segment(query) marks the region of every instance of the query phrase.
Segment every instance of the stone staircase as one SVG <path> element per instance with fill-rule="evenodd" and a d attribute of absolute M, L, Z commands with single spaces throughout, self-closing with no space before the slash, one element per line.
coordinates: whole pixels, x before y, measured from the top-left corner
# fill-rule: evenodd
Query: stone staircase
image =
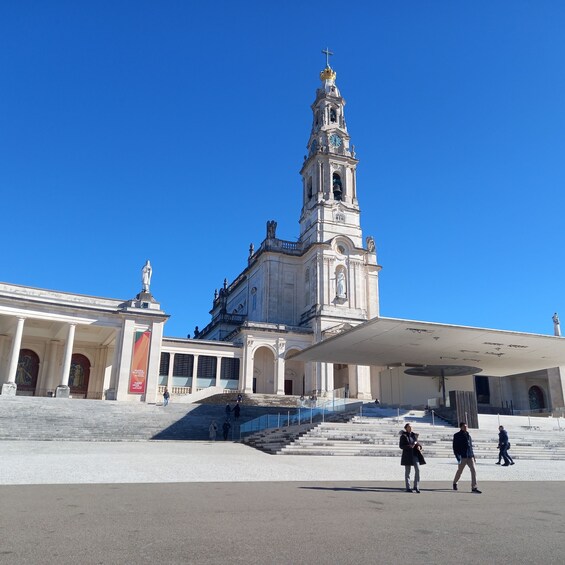
<path fill-rule="evenodd" d="M 0 395 L 0 440 L 50 440 L 73 441 L 143 441 L 155 439 L 162 440 L 207 440 L 209 423 L 215 418 L 219 428 L 217 438 L 221 437 L 221 425 L 225 418 L 225 398 L 218 404 L 170 404 L 166 407 L 160 405 L 111 401 L 18 396 L 12 397 Z M 270 412 L 278 412 L 281 408 L 249 405 L 243 400 L 239 421 L 231 420 L 232 426 L 229 439 L 239 440 L 239 424 Z"/>
<path fill-rule="evenodd" d="M 285 447 L 294 442 L 309 432 L 317 428 L 318 423 L 311 423 L 307 422 L 302 424 L 277 428 L 266 429 L 252 434 L 243 438 L 242 441 L 246 444 L 268 453 L 273 454 L 281 452 Z M 344 412 L 324 415 L 328 422 L 338 423 L 348 421 L 355 416 L 355 412 Z"/>
<path fill-rule="evenodd" d="M 248 394 L 242 393 L 242 404 L 246 406 L 255 406 L 279 408 L 280 409 L 285 408 L 289 409 L 298 408 L 300 397 L 291 395 L 257 394 Z M 224 393 L 213 395 L 197 402 L 200 404 L 223 404 L 224 406 L 228 403 L 235 404 L 237 400 L 238 392 L 232 393 Z"/>
<path fill-rule="evenodd" d="M 407 420 L 413 423 L 414 431 L 420 434 L 420 440 L 424 446 L 424 454 L 426 458 L 453 458 L 452 441 L 456 428 L 436 420 L 432 423 L 432 418 L 423 411 L 413 411 L 406 413 L 400 418 L 391 411 L 381 410 L 376 412 L 364 407 L 364 416 L 355 416 L 347 422 L 324 422 L 298 431 L 294 436 L 290 428 L 262 432 L 259 438 L 249 437 L 246 442 L 269 453 L 286 455 L 361 456 L 400 457 L 398 445 L 399 434 Z M 550 459 L 565 460 L 565 429 L 528 429 L 518 424 L 510 426 L 511 449 L 510 453 L 513 459 Z M 476 458 L 498 459 L 498 424 L 495 416 L 492 424 L 482 429 L 471 430 Z M 511 421 L 511 417 L 507 416 L 504 421 Z"/>

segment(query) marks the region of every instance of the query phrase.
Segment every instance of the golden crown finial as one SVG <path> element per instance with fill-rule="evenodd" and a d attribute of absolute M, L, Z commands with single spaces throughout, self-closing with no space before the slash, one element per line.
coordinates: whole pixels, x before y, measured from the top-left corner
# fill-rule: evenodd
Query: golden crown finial
<path fill-rule="evenodd" d="M 320 72 L 320 77 L 322 81 L 330 80 L 334 80 L 335 82 L 336 76 L 336 72 L 332 69 L 330 67 L 326 67 L 325 69 Z"/>
<path fill-rule="evenodd" d="M 331 80 L 335 80 L 336 74 L 334 70 L 330 66 L 329 61 L 329 57 L 334 54 L 327 48 L 321 52 L 326 55 L 326 67 L 320 72 L 320 77 L 322 81 Z"/>

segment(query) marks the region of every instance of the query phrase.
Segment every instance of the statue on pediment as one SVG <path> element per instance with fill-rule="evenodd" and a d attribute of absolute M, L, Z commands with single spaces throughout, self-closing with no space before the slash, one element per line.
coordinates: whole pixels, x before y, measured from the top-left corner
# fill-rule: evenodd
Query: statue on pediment
<path fill-rule="evenodd" d="M 150 293 L 150 285 L 152 274 L 152 268 L 149 260 L 147 260 L 146 263 L 142 269 L 142 292 Z"/>

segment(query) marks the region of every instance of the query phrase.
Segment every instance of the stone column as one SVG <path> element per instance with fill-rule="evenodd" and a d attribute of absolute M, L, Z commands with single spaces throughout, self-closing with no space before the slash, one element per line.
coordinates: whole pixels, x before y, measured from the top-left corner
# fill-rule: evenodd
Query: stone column
<path fill-rule="evenodd" d="M 555 368 L 547 369 L 547 379 L 549 392 L 548 405 L 547 407 L 552 411 L 556 410 L 557 414 L 562 414 L 565 406 L 565 367 L 561 366 Z"/>
<path fill-rule="evenodd" d="M 167 383 L 166 385 L 172 395 L 173 377 L 174 361 L 175 357 L 175 353 L 171 352 L 169 354 L 169 364 L 167 378 Z"/>
<path fill-rule="evenodd" d="M 128 389 L 129 385 L 131 368 L 133 353 L 133 347 L 136 329 L 135 321 L 131 319 L 126 319 L 123 323 L 120 339 L 119 366 L 117 374 L 117 379 L 115 387 L 116 393 L 115 400 L 141 401 L 141 395 L 130 395 Z"/>
<path fill-rule="evenodd" d="M 122 341 L 123 328 L 120 327 L 116 329 L 114 340 L 114 344 L 111 363 L 109 366 L 107 365 L 105 373 L 103 394 L 107 400 L 117 400 L 117 384 L 119 379 L 120 363 L 120 357 L 122 349 Z"/>
<path fill-rule="evenodd" d="M 4 366 L 4 353 L 5 343 L 8 337 L 4 334 L 0 334 L 0 381 L 4 381 L 7 376 L 6 370 Z"/>
<path fill-rule="evenodd" d="M 8 372 L 8 377 L 7 382 L 2 385 L 2 395 L 16 396 L 17 386 L 15 381 L 16 377 L 20 351 L 23 334 L 23 330 L 25 321 L 25 317 L 18 317 L 16 329 L 13 339 L 11 348 Z"/>
<path fill-rule="evenodd" d="M 198 363 L 199 355 L 194 353 L 193 358 L 193 369 L 192 374 L 191 389 L 191 393 L 193 393 L 197 392 L 197 388 L 198 368 Z"/>
<path fill-rule="evenodd" d="M 145 402 L 157 402 L 158 392 L 159 370 L 160 365 L 161 347 L 164 323 L 162 322 L 154 322 L 151 326 L 151 332 L 149 356 L 147 368 Z"/>
<path fill-rule="evenodd" d="M 62 398 L 69 398 L 70 389 L 68 385 L 71 363 L 74 341 L 76 326 L 76 324 L 70 323 L 68 329 L 68 333 L 65 348 L 63 360 L 61 379 L 61 383 L 56 390 L 56 396 Z"/>
<path fill-rule="evenodd" d="M 222 358 L 221 356 L 216 356 L 216 368 L 215 381 L 213 386 L 219 386 L 221 379 L 220 380 Z"/>
<path fill-rule="evenodd" d="M 51 388 L 51 395 L 55 392 L 52 390 L 55 386 L 56 378 L 57 356 L 59 343 L 57 340 L 52 340 L 49 342 L 48 365 L 48 369 L 47 374 L 46 385 L 48 389 Z"/>
<path fill-rule="evenodd" d="M 249 337 L 246 340 L 243 355 L 242 364 L 243 380 L 240 375 L 241 388 L 245 393 L 250 394 L 253 392 L 253 377 L 254 363 L 252 351 L 254 340 Z"/>
<path fill-rule="evenodd" d="M 333 391 L 334 387 L 334 365 L 331 363 L 316 362 L 313 368 L 315 367 L 315 379 L 312 379 L 312 389 L 316 389 L 322 394 L 329 391 Z M 310 391 L 307 391 L 308 394 Z"/>
<path fill-rule="evenodd" d="M 275 360 L 275 390 L 274 392 L 278 395 L 285 395 L 284 387 L 285 367 L 285 362 L 284 355 L 286 347 L 286 340 L 282 339 L 277 339 L 277 356 Z"/>

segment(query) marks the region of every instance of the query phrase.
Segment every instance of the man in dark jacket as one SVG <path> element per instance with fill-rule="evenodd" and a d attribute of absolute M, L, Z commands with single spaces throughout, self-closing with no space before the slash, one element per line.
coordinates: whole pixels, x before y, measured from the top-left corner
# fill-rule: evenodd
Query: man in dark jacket
<path fill-rule="evenodd" d="M 453 480 L 453 490 L 458 491 L 457 484 L 466 465 L 470 468 L 471 474 L 472 492 L 479 494 L 481 493 L 477 486 L 475 464 L 475 458 L 472 443 L 472 439 L 467 430 L 467 424 L 464 422 L 460 422 L 460 431 L 453 435 L 453 450 L 458 462 L 458 469 Z"/>
<path fill-rule="evenodd" d="M 514 465 L 514 462 L 508 453 L 508 450 L 510 446 L 508 435 L 506 431 L 503 426 L 499 426 L 499 439 L 498 443 L 499 453 L 499 459 L 497 464 L 500 464 L 500 459 L 503 458 L 504 460 L 504 466 Z"/>

